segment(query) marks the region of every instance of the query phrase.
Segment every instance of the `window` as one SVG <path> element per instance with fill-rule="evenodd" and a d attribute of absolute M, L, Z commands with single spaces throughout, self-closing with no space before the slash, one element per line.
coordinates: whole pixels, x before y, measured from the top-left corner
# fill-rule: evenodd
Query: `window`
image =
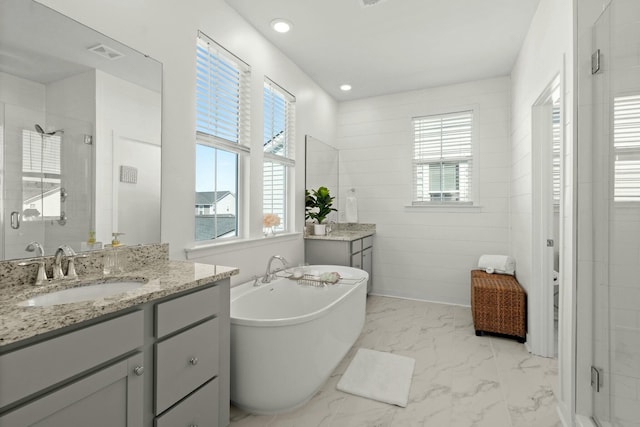
<path fill-rule="evenodd" d="M 552 110 L 552 184 L 553 188 L 552 193 L 554 206 L 560 206 L 561 190 L 561 119 L 559 102 L 555 101 Z"/>
<path fill-rule="evenodd" d="M 413 118 L 414 142 L 413 167 L 413 205 L 430 204 L 436 202 L 442 203 L 453 202 L 471 202 L 472 168 L 472 137 L 473 111 L 465 111 L 456 113 Z"/>
<path fill-rule="evenodd" d="M 640 202 L 640 95 L 620 96 L 614 99 L 613 135 L 613 142 L 615 154 L 614 165 L 614 202 Z"/>
<path fill-rule="evenodd" d="M 294 155 L 295 97 L 271 81 L 266 79 L 264 86 L 263 98 L 264 102 L 264 134 L 263 141 L 264 153 L 263 176 L 263 212 L 265 219 L 263 226 L 267 227 L 274 223 L 273 216 L 266 216 L 270 214 L 277 215 L 279 219 L 279 224 L 273 227 L 277 230 L 288 230 L 287 205 L 287 196 L 289 191 L 287 178 L 295 164 Z"/>
<path fill-rule="evenodd" d="M 242 186 L 239 180 L 242 157 L 249 155 L 249 89 L 250 67 L 242 61 L 200 32 L 197 39 L 196 60 L 196 165 L 195 240 L 200 241 L 239 236 L 238 210 L 239 190 Z"/>

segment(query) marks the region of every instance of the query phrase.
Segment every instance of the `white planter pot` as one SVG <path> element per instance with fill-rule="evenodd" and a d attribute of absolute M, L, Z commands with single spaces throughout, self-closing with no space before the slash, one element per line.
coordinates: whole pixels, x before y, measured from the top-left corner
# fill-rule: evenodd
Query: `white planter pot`
<path fill-rule="evenodd" d="M 318 236 L 327 234 L 326 233 L 326 224 L 314 224 L 314 235 L 318 235 Z"/>

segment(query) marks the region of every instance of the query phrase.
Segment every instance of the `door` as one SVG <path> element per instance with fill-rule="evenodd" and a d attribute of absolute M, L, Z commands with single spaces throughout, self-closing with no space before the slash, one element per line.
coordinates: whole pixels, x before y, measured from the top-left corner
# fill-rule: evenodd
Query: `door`
<path fill-rule="evenodd" d="M 0 417 L 0 427 L 26 426 L 47 427 L 89 426 L 96 427 L 140 427 L 143 422 L 143 375 L 136 375 L 136 368 L 142 366 L 143 359 L 142 354 L 138 353 L 120 362 L 116 363 L 21 407 Z"/>
<path fill-rule="evenodd" d="M 562 138 L 560 99 L 560 79 L 557 75 L 544 90 L 532 108 L 533 178 L 533 240 L 532 285 L 529 290 L 529 340 L 530 350 L 533 354 L 554 358 L 557 354 L 557 333 L 554 272 L 559 264 L 559 230 L 561 187 L 560 179 L 561 173 L 560 151 Z"/>

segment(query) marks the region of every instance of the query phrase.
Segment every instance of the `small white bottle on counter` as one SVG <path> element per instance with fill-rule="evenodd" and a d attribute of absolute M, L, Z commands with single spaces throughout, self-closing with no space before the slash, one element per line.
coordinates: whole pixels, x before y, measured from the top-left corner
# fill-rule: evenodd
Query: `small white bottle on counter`
<path fill-rule="evenodd" d="M 345 221 L 348 223 L 358 223 L 357 204 L 357 200 L 355 190 L 354 188 L 351 188 L 347 194 L 345 206 Z"/>

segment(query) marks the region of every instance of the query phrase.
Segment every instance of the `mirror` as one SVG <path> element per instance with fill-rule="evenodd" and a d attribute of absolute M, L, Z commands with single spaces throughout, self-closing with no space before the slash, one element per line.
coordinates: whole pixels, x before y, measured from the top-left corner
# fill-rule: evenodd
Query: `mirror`
<path fill-rule="evenodd" d="M 307 134 L 305 140 L 305 188 L 310 190 L 324 186 L 328 188 L 330 193 L 335 199 L 332 206 L 339 211 L 338 203 L 339 199 L 338 188 L 339 180 L 338 176 L 339 166 L 339 151 L 335 148 Z M 333 212 L 327 217 L 327 221 L 334 221 L 338 223 L 337 212 Z"/>
<path fill-rule="evenodd" d="M 1 0 L 0 5 L 0 155 L 3 165 L 0 175 L 0 259 L 28 258 L 36 254 L 24 250 L 30 241 L 39 241 L 47 254 L 52 254 L 60 244 L 67 244 L 77 251 L 100 248 L 100 244 L 90 244 L 90 232 L 94 233 L 96 242 L 111 243 L 113 232 L 125 233 L 119 239 L 123 244 L 160 243 L 160 180 L 162 64 L 55 11 L 31 0 Z"/>

